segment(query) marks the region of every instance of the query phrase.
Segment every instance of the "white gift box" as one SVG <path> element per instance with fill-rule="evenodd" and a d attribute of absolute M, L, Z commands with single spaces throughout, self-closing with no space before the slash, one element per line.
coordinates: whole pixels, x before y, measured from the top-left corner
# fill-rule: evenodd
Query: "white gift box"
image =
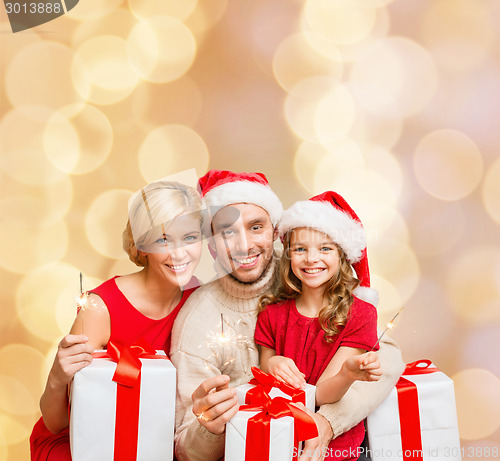
<path fill-rule="evenodd" d="M 315 412 L 315 393 L 316 387 L 307 383 L 304 392 L 305 390 L 305 398 L 306 402 L 305 406 L 313 412 Z M 246 384 L 235 387 L 237 394 L 238 402 L 240 405 L 245 404 L 245 397 L 247 392 L 251 389 L 255 387 L 255 385 L 250 384 Z M 280 388 L 273 387 L 269 393 L 270 398 L 281 397 L 291 400 L 292 397 L 279 389 Z"/>
<path fill-rule="evenodd" d="M 394 388 L 384 401 L 367 419 L 367 427 L 370 455 L 373 461 L 403 461 L 409 459 L 427 461 L 461 461 L 459 435 L 453 381 L 428 361 L 425 361 L 430 368 L 424 367 L 429 371 L 434 368 L 435 372 L 419 374 L 418 365 L 414 375 L 408 369 L 402 377 L 415 384 L 418 397 L 418 411 L 420 422 L 421 449 L 414 449 L 411 443 L 403 443 L 401 433 L 401 426 L 409 423 L 400 420 L 400 409 L 404 417 L 409 418 L 409 412 L 399 408 L 397 388 Z"/>
<path fill-rule="evenodd" d="M 270 425 L 270 440 L 269 461 L 291 461 L 293 456 L 294 446 L 294 420 L 291 416 L 287 416 L 280 418 L 271 420 Z M 258 411 L 240 411 L 226 424 L 225 451 L 225 461 L 245 461 L 245 456 L 247 429 L 247 424 L 249 419 L 259 413 Z"/>
<path fill-rule="evenodd" d="M 70 436 L 71 452 L 73 461 L 113 461 L 114 456 L 117 383 L 112 380 L 117 364 L 109 359 L 103 358 L 94 358 L 91 364 L 75 374 L 71 389 Z M 135 459 L 139 461 L 168 461 L 173 459 L 173 442 L 175 415 L 176 371 L 170 360 L 141 358 L 142 363 L 140 389 L 137 455 Z M 157 351 L 157 355 L 165 355 L 163 351 Z"/>

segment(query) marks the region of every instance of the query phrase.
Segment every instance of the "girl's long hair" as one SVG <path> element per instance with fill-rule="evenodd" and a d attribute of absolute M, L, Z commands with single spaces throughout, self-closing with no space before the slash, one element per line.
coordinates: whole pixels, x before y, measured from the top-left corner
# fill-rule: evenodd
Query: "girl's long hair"
<path fill-rule="evenodd" d="M 324 298 L 328 301 L 328 305 L 320 310 L 318 318 L 321 326 L 325 333 L 325 340 L 332 343 L 332 337 L 336 335 L 339 331 L 339 327 L 345 325 L 350 308 L 354 300 L 352 293 L 355 288 L 359 285 L 359 280 L 352 275 L 352 268 L 344 252 L 341 247 L 335 244 L 339 255 L 340 262 L 338 271 L 328 282 L 325 288 Z M 290 246 L 291 230 L 285 234 L 283 241 L 284 250 L 280 260 L 280 265 L 281 285 L 276 295 L 270 294 L 263 295 L 259 300 L 259 311 L 264 310 L 267 305 L 282 302 L 289 299 L 296 299 L 302 292 L 302 282 L 296 277 L 291 268 L 290 253 Z"/>

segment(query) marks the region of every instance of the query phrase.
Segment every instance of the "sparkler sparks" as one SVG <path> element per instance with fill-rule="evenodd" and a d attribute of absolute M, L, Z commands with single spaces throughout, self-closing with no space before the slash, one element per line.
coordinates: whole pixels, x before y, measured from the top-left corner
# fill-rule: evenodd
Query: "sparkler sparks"
<path fill-rule="evenodd" d="M 205 346 L 210 349 L 214 358 L 218 363 L 223 362 L 221 366 L 226 366 L 235 361 L 236 359 L 236 352 L 244 348 L 248 350 L 253 350 L 252 343 L 247 336 L 237 334 L 233 331 L 228 331 L 224 327 L 224 318 L 222 313 L 221 315 L 220 331 L 215 332 L 213 331 L 208 332 Z M 238 320 L 235 326 L 239 324 L 242 320 Z"/>
<path fill-rule="evenodd" d="M 404 308 L 404 305 L 394 316 L 389 322 L 386 326 L 385 330 L 382 333 L 379 337 L 377 341 L 370 351 L 373 351 L 377 346 L 387 331 L 390 330 L 394 329 L 396 325 L 394 321 L 398 316 Z"/>

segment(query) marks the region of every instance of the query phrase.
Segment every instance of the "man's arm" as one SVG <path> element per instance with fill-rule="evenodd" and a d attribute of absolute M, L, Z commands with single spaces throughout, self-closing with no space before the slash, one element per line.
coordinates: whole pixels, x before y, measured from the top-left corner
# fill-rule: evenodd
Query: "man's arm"
<path fill-rule="evenodd" d="M 398 380 L 404 369 L 405 365 L 402 359 L 401 352 L 396 342 L 385 334 L 380 343 L 380 349 L 378 352 L 379 360 L 382 370 L 382 375 L 379 381 L 375 382 L 368 382 L 356 381 L 339 401 L 335 403 L 322 405 L 318 411 L 330 424 L 332 428 L 334 438 L 340 435 L 353 427 L 365 418 L 378 407 L 387 396 Z"/>
<path fill-rule="evenodd" d="M 223 458 L 225 438 L 224 434 L 213 434 L 203 426 L 193 412 L 193 403 L 192 396 L 200 384 L 206 380 L 220 375 L 219 370 L 212 364 L 204 362 L 202 358 L 177 350 L 171 354 L 172 363 L 176 366 L 177 376 L 176 420 L 175 429 L 175 456 L 180 461 L 216 461 Z"/>
<path fill-rule="evenodd" d="M 224 451 L 225 437 L 224 433 L 215 434 L 211 424 L 204 421 L 200 422 L 193 411 L 193 394 L 198 397 L 203 388 L 204 381 L 222 378 L 219 363 L 205 343 L 207 332 L 214 325 L 220 322 L 220 315 L 212 309 L 206 297 L 199 299 L 198 293 L 194 293 L 188 300 L 181 310 L 176 320 L 172 333 L 171 359 L 176 369 L 177 375 L 177 385 L 175 441 L 175 456 L 180 461 L 216 461 L 222 458 Z M 233 393 L 234 389 L 227 389 L 227 384 L 218 388 L 218 396 Z M 205 399 L 209 401 L 215 397 L 213 391 L 207 388 Z M 211 420 L 213 411 L 204 416 Z M 197 305 L 203 305 L 203 309 L 197 310 Z M 237 402 L 234 398 L 234 408 Z M 229 399 L 233 397 L 228 395 Z"/>

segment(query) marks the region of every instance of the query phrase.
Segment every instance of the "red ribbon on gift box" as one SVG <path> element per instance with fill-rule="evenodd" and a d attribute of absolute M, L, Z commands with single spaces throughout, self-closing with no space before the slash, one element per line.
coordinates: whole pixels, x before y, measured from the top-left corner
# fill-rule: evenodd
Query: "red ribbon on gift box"
<path fill-rule="evenodd" d="M 403 461 L 422 461 L 422 445 L 418 398 L 417 386 L 409 380 L 401 377 L 396 385 L 397 391 L 400 422 L 403 457 Z M 427 374 L 440 371 L 435 367 L 431 367 L 431 360 L 423 359 L 407 364 L 403 373 L 403 376 Z"/>
<path fill-rule="evenodd" d="M 256 386 L 245 393 L 245 403 L 254 405 L 261 400 L 261 394 L 269 394 L 269 393 L 273 387 L 279 388 L 283 392 L 291 397 L 291 401 L 293 402 L 306 404 L 306 395 L 304 390 L 295 388 L 287 383 L 279 380 L 272 375 L 265 372 L 256 367 L 252 367 L 251 370 L 254 377 L 249 383 Z"/>
<path fill-rule="evenodd" d="M 239 411 L 259 411 L 259 413 L 250 418 L 247 423 L 247 431 L 245 453 L 245 461 L 262 461 L 269 460 L 270 444 L 270 429 L 271 419 L 276 419 L 287 416 L 294 417 L 294 460 L 298 451 L 298 442 L 319 436 L 314 419 L 304 411 L 294 406 L 289 399 L 278 397 L 271 399 L 267 393 L 262 393 L 258 396 L 254 396 L 254 404 L 240 406 Z"/>
<path fill-rule="evenodd" d="M 162 355 L 156 355 L 156 351 L 144 340 L 140 339 L 133 346 L 123 346 L 109 341 L 106 352 L 97 352 L 92 354 L 94 358 L 108 358 L 117 363 L 116 369 L 112 379 L 117 383 L 117 393 L 114 450 L 114 461 L 135 461 L 137 457 L 138 433 L 141 373 L 142 363 L 140 358 L 155 359 L 169 359 Z"/>

